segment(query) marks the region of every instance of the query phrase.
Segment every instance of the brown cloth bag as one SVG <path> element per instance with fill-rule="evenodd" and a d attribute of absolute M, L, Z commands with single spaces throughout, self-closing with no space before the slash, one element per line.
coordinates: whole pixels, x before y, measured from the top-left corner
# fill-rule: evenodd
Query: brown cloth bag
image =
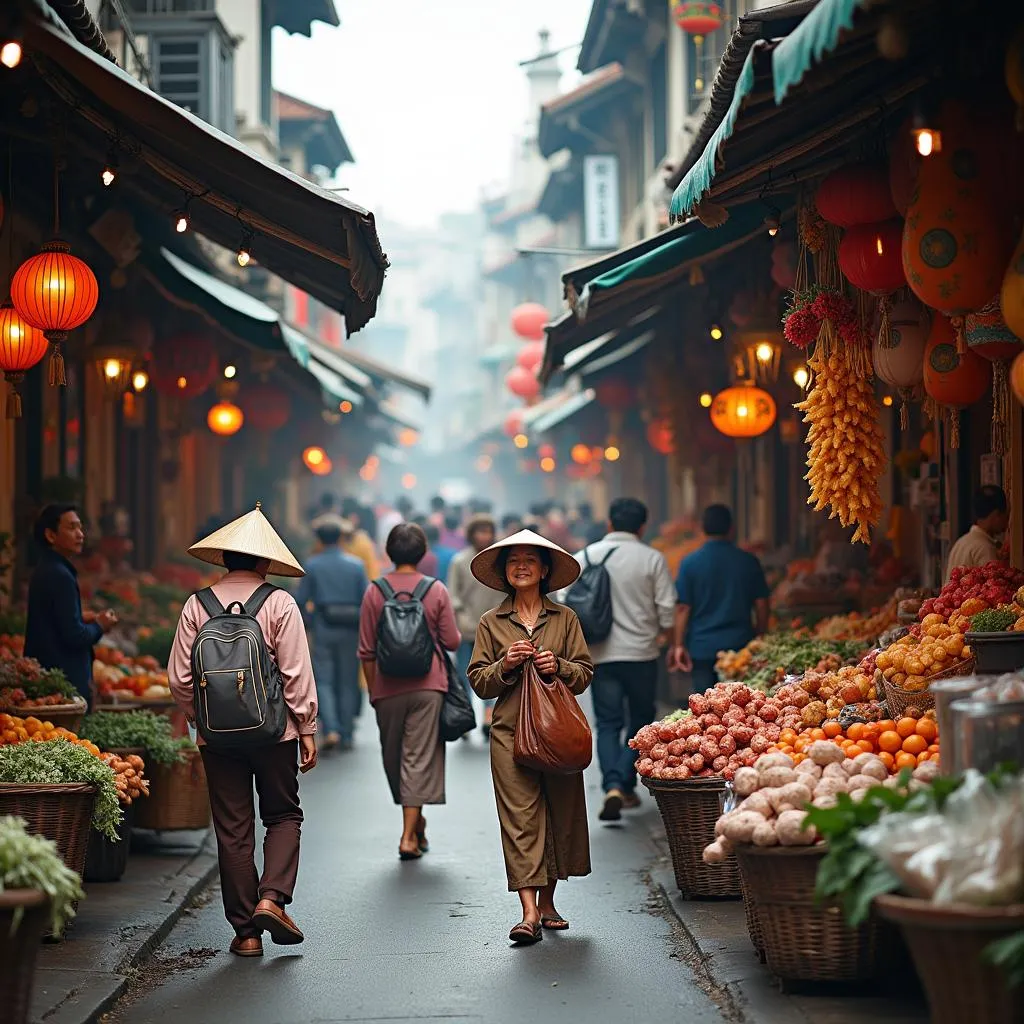
<path fill-rule="evenodd" d="M 589 724 L 575 697 L 562 681 L 556 678 L 549 682 L 543 680 L 531 660 L 524 663 L 520 711 L 514 737 L 513 757 L 516 763 L 541 772 L 567 774 L 583 771 L 591 762 L 593 754 L 593 739 Z"/>

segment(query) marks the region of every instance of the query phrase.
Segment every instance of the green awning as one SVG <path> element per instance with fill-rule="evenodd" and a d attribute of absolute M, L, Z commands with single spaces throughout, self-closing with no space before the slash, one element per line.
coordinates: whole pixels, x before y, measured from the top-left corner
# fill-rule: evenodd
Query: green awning
<path fill-rule="evenodd" d="M 554 408 L 534 420 L 530 425 L 530 430 L 537 433 L 543 433 L 566 421 L 581 411 L 593 402 L 595 398 L 595 393 L 592 389 L 572 393 Z"/>
<path fill-rule="evenodd" d="M 585 362 L 581 367 L 579 371 L 584 377 L 605 370 L 642 350 L 654 340 L 655 334 L 654 329 L 644 332 L 637 337 L 622 344 L 608 346 L 607 350 L 600 353 L 597 357 Z"/>
<path fill-rule="evenodd" d="M 363 399 L 361 395 L 346 384 L 340 375 L 316 359 L 311 358 L 308 362 L 306 368 L 316 379 L 332 404 L 336 405 L 347 400 L 357 407 L 362 404 Z"/>

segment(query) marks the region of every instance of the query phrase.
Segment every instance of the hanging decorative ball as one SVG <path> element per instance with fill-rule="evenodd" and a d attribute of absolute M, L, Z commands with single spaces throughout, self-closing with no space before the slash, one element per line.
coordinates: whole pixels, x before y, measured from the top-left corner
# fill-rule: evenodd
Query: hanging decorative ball
<path fill-rule="evenodd" d="M 228 401 L 221 401 L 210 408 L 207 417 L 208 428 L 215 434 L 226 437 L 234 435 L 243 425 L 245 418 L 241 408 Z"/>
<path fill-rule="evenodd" d="M 524 418 L 522 412 L 518 410 L 514 410 L 507 415 L 502 428 L 504 434 L 511 439 L 522 433 L 524 422 Z"/>
<path fill-rule="evenodd" d="M 930 332 L 930 318 L 927 309 L 915 301 L 896 303 L 889 312 L 889 332 L 886 338 L 880 333 L 874 342 L 872 355 L 875 373 L 879 380 L 893 388 L 901 399 L 901 426 L 905 431 L 909 426 L 909 414 L 907 403 L 912 398 L 914 389 L 922 385 L 924 370 L 924 355 Z"/>
<path fill-rule="evenodd" d="M 651 421 L 647 426 L 646 434 L 648 442 L 653 450 L 661 455 L 667 456 L 675 453 L 676 449 L 675 440 L 675 432 L 670 420 L 666 418 L 659 418 Z"/>
<path fill-rule="evenodd" d="M 511 393 L 527 401 L 536 398 L 540 392 L 540 385 L 535 373 L 517 365 L 505 376 L 505 383 Z"/>
<path fill-rule="evenodd" d="M 6 417 L 12 419 L 21 418 L 22 404 L 19 387 L 27 371 L 40 362 L 46 353 L 48 343 L 42 332 L 25 321 L 9 301 L 0 306 L 0 368 L 3 372 L 9 388 L 6 406 Z"/>
<path fill-rule="evenodd" d="M 256 383 L 243 389 L 238 400 L 249 426 L 264 432 L 273 433 L 283 428 L 289 421 L 291 414 L 291 400 L 289 394 L 278 386 L 268 383 Z"/>
<path fill-rule="evenodd" d="M 750 385 L 736 385 L 720 392 L 714 397 L 710 410 L 711 423 L 720 433 L 731 438 L 751 438 L 759 436 L 768 431 L 775 422 L 777 412 L 774 400 L 768 392 Z"/>
<path fill-rule="evenodd" d="M 819 186 L 815 198 L 817 209 L 822 218 L 827 222 L 840 227 L 847 228 L 862 224 L 883 222 L 894 218 L 897 214 L 889 187 L 888 170 L 883 164 L 858 163 L 840 167 L 825 177 Z"/>
<path fill-rule="evenodd" d="M 840 243 L 838 257 L 840 269 L 849 282 L 861 290 L 876 295 L 888 295 L 906 285 L 906 276 L 903 268 L 902 249 L 903 221 L 899 218 L 879 223 L 856 225 L 846 230 Z"/>
<path fill-rule="evenodd" d="M 579 466 L 588 466 L 593 460 L 593 455 L 590 447 L 586 444 L 578 443 L 571 448 L 570 455 L 572 461 Z"/>
<path fill-rule="evenodd" d="M 688 0 L 668 0 L 675 21 L 679 28 L 691 35 L 704 36 L 720 29 L 724 23 L 723 7 L 718 3 L 698 2 L 688 2 Z"/>
<path fill-rule="evenodd" d="M 895 134 L 889 142 L 889 185 L 891 198 L 898 213 L 905 217 L 914 192 L 921 163 L 921 157 L 917 152 L 912 132 L 913 122 L 911 118 L 907 118 L 900 126 Z"/>
<path fill-rule="evenodd" d="M 526 341 L 543 341 L 545 337 L 544 327 L 550 321 L 550 314 L 544 306 L 533 302 L 526 302 L 513 309 L 511 316 L 511 327 L 515 334 Z"/>
<path fill-rule="evenodd" d="M 992 362 L 1013 360 L 1021 350 L 1022 341 L 1008 327 L 1001 311 L 1000 302 L 998 297 L 981 309 L 967 316 L 965 320 L 965 334 L 967 346 L 970 351 Z"/>
<path fill-rule="evenodd" d="M 519 350 L 516 357 L 516 364 L 529 372 L 536 374 L 539 370 L 544 358 L 545 350 L 545 342 L 537 341 L 531 341 L 524 344 Z"/>
<path fill-rule="evenodd" d="M 208 337 L 201 334 L 187 333 L 164 339 L 156 344 L 153 354 L 151 377 L 154 386 L 159 393 L 167 397 L 192 398 L 204 393 L 216 381 L 218 374 L 218 362 L 216 352 Z"/>
<path fill-rule="evenodd" d="M 608 411 L 616 413 L 624 413 L 634 404 L 636 396 L 633 386 L 627 381 L 621 378 L 613 377 L 601 381 L 595 388 L 596 397 L 600 405 Z"/>
<path fill-rule="evenodd" d="M 49 377 L 51 385 L 64 385 L 66 381 L 61 346 L 70 332 L 83 324 L 95 310 L 99 295 L 98 283 L 94 274 L 85 262 L 72 255 L 68 243 L 55 239 L 43 246 L 41 252 L 25 261 L 14 274 L 10 287 L 13 306 L 25 321 L 43 332 L 52 346 Z"/>

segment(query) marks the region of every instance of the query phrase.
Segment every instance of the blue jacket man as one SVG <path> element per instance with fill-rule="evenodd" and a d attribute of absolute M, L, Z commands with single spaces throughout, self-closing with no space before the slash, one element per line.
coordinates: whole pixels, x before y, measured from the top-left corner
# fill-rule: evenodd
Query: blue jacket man
<path fill-rule="evenodd" d="M 29 584 L 24 656 L 35 658 L 45 669 L 60 669 L 82 697 L 91 703 L 93 646 L 118 622 L 112 609 L 101 612 L 83 612 L 76 570 L 70 559 L 81 553 L 84 543 L 84 530 L 77 508 L 70 504 L 52 504 L 43 509 L 34 525 L 34 538 L 42 554 Z"/>
<path fill-rule="evenodd" d="M 362 708 L 362 692 L 359 679 L 358 642 L 359 614 L 362 600 L 369 583 L 363 561 L 342 551 L 340 544 L 345 534 L 352 532 L 352 524 L 338 516 L 329 513 L 313 522 L 314 532 L 325 550 L 309 558 L 305 566 L 306 572 L 299 585 L 296 599 L 312 635 L 313 644 L 312 659 L 323 729 L 325 750 L 338 746 L 345 750 L 352 749 L 355 720 Z"/>

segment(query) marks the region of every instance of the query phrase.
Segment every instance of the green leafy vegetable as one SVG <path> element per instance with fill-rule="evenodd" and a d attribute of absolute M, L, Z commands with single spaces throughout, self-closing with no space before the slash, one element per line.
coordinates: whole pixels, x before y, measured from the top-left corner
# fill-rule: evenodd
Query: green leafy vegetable
<path fill-rule="evenodd" d="M 128 748 L 144 748 L 146 761 L 170 766 L 182 758 L 183 740 L 173 737 L 170 720 L 165 716 L 144 710 L 124 712 L 97 712 L 87 716 L 78 731 L 80 737 L 91 741 L 104 751 Z M 191 746 L 186 738 L 183 745 Z"/>
<path fill-rule="evenodd" d="M 677 709 L 676 711 L 662 719 L 662 722 L 669 724 L 691 717 L 692 713 L 689 709 Z"/>
<path fill-rule="evenodd" d="M 999 633 L 1008 631 L 1016 620 L 1017 614 L 1014 610 L 1001 608 L 984 610 L 971 617 L 971 631 L 980 633 L 989 632 Z"/>
<path fill-rule="evenodd" d="M 982 952 L 982 960 L 998 968 L 1006 975 L 1007 987 L 1011 989 L 1024 985 L 1024 929 L 989 944 Z"/>

